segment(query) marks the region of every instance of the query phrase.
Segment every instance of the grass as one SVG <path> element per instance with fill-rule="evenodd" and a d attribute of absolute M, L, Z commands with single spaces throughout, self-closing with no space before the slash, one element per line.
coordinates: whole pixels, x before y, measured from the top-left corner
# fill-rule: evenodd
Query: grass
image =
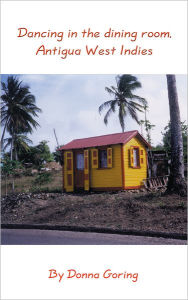
<path fill-rule="evenodd" d="M 31 177 L 31 173 L 28 172 L 28 175 L 22 175 L 18 177 L 15 177 L 14 181 L 15 185 L 15 189 L 14 192 L 17 193 L 38 192 L 40 191 L 45 192 L 62 192 L 62 172 L 61 170 L 59 171 L 53 171 L 47 172 L 51 174 L 51 181 L 47 184 L 42 185 L 40 189 L 39 185 L 34 184 L 34 180 L 37 178 L 37 174 L 33 174 Z M 7 190 L 8 194 L 12 194 L 12 178 L 7 179 Z M 3 197 L 6 193 L 6 188 L 5 181 L 6 180 L 2 179 L 1 184 L 1 193 Z"/>

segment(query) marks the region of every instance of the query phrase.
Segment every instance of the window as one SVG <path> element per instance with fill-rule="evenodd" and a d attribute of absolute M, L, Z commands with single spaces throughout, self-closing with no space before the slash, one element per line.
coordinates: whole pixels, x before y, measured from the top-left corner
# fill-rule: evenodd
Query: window
<path fill-rule="evenodd" d="M 101 169 L 108 168 L 108 169 L 113 167 L 113 149 L 110 147 L 105 147 L 107 148 L 92 149 L 91 152 L 91 156 L 92 168 L 95 169 Z"/>
<path fill-rule="evenodd" d="M 99 167 L 102 168 L 107 168 L 107 149 L 103 150 L 99 150 Z"/>
<path fill-rule="evenodd" d="M 138 148 L 134 148 L 133 151 L 133 167 L 139 167 L 139 149 Z"/>
<path fill-rule="evenodd" d="M 82 153 L 78 153 L 76 156 L 76 166 L 77 170 L 83 170 L 84 168 L 84 154 Z"/>

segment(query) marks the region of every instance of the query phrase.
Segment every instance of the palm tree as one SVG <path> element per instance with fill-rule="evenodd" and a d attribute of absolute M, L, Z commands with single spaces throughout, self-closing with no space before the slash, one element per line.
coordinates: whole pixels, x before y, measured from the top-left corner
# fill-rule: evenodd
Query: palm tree
<path fill-rule="evenodd" d="M 14 142 L 12 154 L 14 151 L 15 156 L 14 159 L 17 160 L 18 160 L 19 154 L 23 152 L 27 152 L 30 151 L 30 146 L 28 145 L 33 143 L 32 142 L 26 135 L 20 134 L 15 134 L 14 137 Z M 3 145 L 4 145 L 3 149 L 4 151 L 9 147 L 11 147 L 13 143 L 12 142 L 12 137 L 10 137 L 5 139 L 4 138 Z"/>
<path fill-rule="evenodd" d="M 1 140 L 1 144 L 3 149 L 3 143 L 4 137 L 6 130 L 10 134 L 12 138 L 11 151 L 11 159 L 13 155 L 13 147 L 14 143 L 15 135 L 25 133 L 30 133 L 39 125 L 33 117 L 38 117 L 38 113 L 42 110 L 36 106 L 35 101 L 35 96 L 31 94 L 29 86 L 25 85 L 15 76 L 9 76 L 6 83 L 2 82 L 2 90 L 3 92 L 1 96 L 1 123 L 4 127 Z"/>
<path fill-rule="evenodd" d="M 116 81 L 117 87 L 111 86 L 110 88 L 106 86 L 105 90 L 113 97 L 113 99 L 105 102 L 99 107 L 99 113 L 101 113 L 104 109 L 108 109 L 104 117 L 104 122 L 107 126 L 108 120 L 111 114 L 116 112 L 116 109 L 118 109 L 118 114 L 120 125 L 123 133 L 125 130 L 125 119 L 127 115 L 130 115 L 134 121 L 135 120 L 139 125 L 139 122 L 137 112 L 143 112 L 144 106 L 147 102 L 145 99 L 133 93 L 136 89 L 141 87 L 141 83 L 139 82 L 135 76 L 129 75 L 122 75 L 116 77 Z"/>
<path fill-rule="evenodd" d="M 170 116 L 170 121 L 171 143 L 171 168 L 169 180 L 168 185 L 168 191 L 170 192 L 174 192 L 182 195 L 186 194 L 186 183 L 184 177 L 184 171 L 183 148 L 183 144 L 181 127 L 180 114 L 179 106 L 178 102 L 178 98 L 175 75 L 166 75 L 167 79 L 168 95 L 169 100 Z"/>

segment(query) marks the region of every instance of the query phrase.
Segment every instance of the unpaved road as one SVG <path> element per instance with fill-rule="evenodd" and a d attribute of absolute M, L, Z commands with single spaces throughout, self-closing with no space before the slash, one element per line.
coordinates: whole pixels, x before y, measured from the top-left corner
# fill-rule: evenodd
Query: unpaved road
<path fill-rule="evenodd" d="M 172 239 L 149 237 L 137 236 L 126 235 L 110 234 L 98 233 L 78 232 L 66 231 L 44 230 L 22 229 L 1 229 L 1 244 L 4 245 L 186 245 L 188 241 L 184 240 Z"/>

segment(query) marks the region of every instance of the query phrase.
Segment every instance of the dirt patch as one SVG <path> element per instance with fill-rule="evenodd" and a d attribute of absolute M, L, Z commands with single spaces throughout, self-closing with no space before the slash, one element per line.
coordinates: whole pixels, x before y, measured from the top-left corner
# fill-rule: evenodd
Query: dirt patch
<path fill-rule="evenodd" d="M 187 229 L 187 201 L 186 197 L 180 197 L 176 195 L 171 195 L 167 196 L 155 193 L 145 194 L 147 193 L 137 194 L 133 194 L 126 192 L 119 192 L 115 193 L 99 193 L 77 194 L 55 193 L 25 193 L 3 197 L 1 202 L 2 224 L 41 224 L 56 225 L 94 227 L 131 230 L 158 231 L 169 233 L 174 233 L 185 234 Z"/>

